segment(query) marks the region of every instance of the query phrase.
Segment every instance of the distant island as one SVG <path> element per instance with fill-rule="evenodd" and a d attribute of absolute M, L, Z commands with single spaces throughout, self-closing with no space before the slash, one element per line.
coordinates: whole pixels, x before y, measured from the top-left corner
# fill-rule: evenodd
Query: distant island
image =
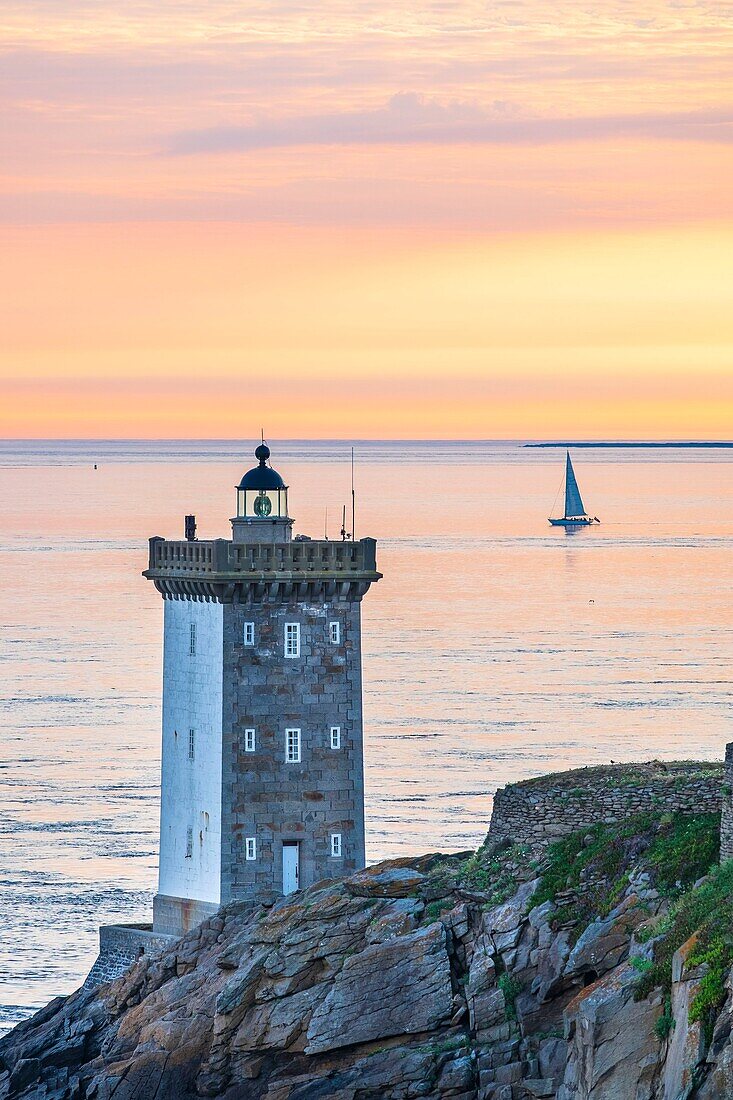
<path fill-rule="evenodd" d="M 607 448 L 622 449 L 626 448 L 641 449 L 655 449 L 664 448 L 685 449 L 690 448 L 721 449 L 733 449 L 733 441 L 688 441 L 666 442 L 646 441 L 642 442 L 624 441 L 557 441 L 553 442 L 536 442 L 524 443 L 525 448 Z"/>

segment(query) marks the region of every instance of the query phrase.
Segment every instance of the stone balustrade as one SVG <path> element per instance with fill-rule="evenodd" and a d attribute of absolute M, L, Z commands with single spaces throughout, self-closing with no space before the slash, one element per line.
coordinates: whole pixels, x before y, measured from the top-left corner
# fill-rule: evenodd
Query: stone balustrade
<path fill-rule="evenodd" d="M 279 598 L 295 596 L 310 598 L 319 593 L 341 598 L 361 598 L 371 584 L 382 576 L 376 571 L 376 541 L 369 537 L 357 541 L 297 540 L 283 544 L 266 543 L 240 544 L 224 539 L 205 541 L 175 541 L 154 537 L 149 540 L 149 565 L 143 576 L 152 580 L 164 597 L 228 600 L 268 595 Z"/>

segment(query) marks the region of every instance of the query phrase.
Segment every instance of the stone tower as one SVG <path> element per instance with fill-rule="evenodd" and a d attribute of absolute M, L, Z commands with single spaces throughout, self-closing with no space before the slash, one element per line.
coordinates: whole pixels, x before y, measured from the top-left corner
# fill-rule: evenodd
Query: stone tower
<path fill-rule="evenodd" d="M 726 747 L 724 771 L 724 779 L 722 795 L 720 846 L 720 863 L 733 859 L 733 743 L 728 743 Z"/>
<path fill-rule="evenodd" d="M 377 579 L 375 539 L 334 542 L 292 536 L 285 483 L 268 464 L 269 450 L 263 443 L 255 452 L 258 463 L 239 483 L 231 540 L 197 541 L 191 529 L 185 542 L 150 538 L 149 566 L 143 575 L 152 581 L 164 599 L 162 778 L 159 886 L 154 901 L 154 932 L 181 934 L 231 899 L 266 901 L 320 880 L 346 874 L 365 865 L 361 679 L 361 599 Z"/>

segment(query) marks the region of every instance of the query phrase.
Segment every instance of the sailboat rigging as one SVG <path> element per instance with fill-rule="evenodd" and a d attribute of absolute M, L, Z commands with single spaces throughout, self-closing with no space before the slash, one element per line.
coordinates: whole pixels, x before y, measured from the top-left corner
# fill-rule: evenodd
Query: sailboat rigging
<path fill-rule="evenodd" d="M 588 515 L 585 509 L 580 492 L 569 452 L 567 450 L 566 455 L 565 486 L 565 500 L 564 515 L 559 518 L 548 517 L 551 525 L 568 527 L 575 526 L 586 526 L 600 522 L 599 518 Z"/>

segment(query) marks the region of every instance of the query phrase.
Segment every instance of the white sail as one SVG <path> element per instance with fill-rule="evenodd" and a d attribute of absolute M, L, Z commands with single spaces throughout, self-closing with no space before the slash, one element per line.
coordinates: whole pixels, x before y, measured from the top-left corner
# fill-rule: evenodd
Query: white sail
<path fill-rule="evenodd" d="M 585 510 L 576 479 L 570 456 L 568 450 L 566 461 L 565 507 L 565 518 L 572 517 L 576 517 L 585 515 Z"/>

